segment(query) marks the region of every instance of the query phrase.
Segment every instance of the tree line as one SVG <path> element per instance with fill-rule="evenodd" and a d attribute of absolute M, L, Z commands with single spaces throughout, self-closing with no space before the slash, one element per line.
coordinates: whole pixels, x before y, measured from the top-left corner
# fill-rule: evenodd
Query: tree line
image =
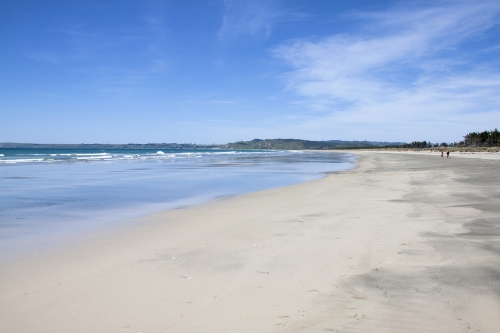
<path fill-rule="evenodd" d="M 446 147 L 463 146 L 461 142 L 456 142 L 448 143 L 444 142 L 440 143 L 433 143 L 429 141 L 414 141 L 414 142 L 403 144 L 399 147 L 406 148 L 427 148 Z"/>
<path fill-rule="evenodd" d="M 464 140 L 459 142 L 445 143 L 447 142 L 437 143 L 433 143 L 429 141 L 415 141 L 410 143 L 402 144 L 401 147 L 406 148 L 424 148 L 447 147 L 485 147 L 500 146 L 500 131 L 495 128 L 494 130 L 479 132 L 471 132 L 464 136 Z"/>
<path fill-rule="evenodd" d="M 491 131 L 475 132 L 471 132 L 464 136 L 464 145 L 466 146 L 483 147 L 500 146 L 500 132 L 496 128 Z"/>

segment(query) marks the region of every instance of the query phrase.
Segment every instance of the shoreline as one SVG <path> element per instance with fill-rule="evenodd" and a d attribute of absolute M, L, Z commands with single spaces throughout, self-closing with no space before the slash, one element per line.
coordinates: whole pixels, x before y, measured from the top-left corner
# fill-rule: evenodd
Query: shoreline
<path fill-rule="evenodd" d="M 428 154 L 445 152 L 450 151 L 450 153 L 457 154 L 460 156 L 471 154 L 478 154 L 488 156 L 496 156 L 500 155 L 500 147 L 467 147 L 452 146 L 448 147 L 419 148 L 389 148 L 379 147 L 375 148 L 339 149 L 331 149 L 337 151 L 349 151 L 354 152 L 358 151 L 365 152 L 380 152 L 403 153 L 418 153 L 422 154 L 426 153 Z"/>
<path fill-rule="evenodd" d="M 46 243 L 50 246 L 66 238 L 119 226 L 125 220 L 181 206 L 189 206 L 219 198 L 269 188 L 274 188 L 322 177 L 324 171 L 352 168 L 354 164 L 351 155 L 344 153 L 321 154 L 314 152 L 299 154 L 292 152 L 272 152 L 263 154 L 248 152 L 225 155 L 195 155 L 199 152 L 181 153 L 178 158 L 159 162 L 147 160 L 83 163 L 68 163 L 49 166 L 42 164 L 19 165 L 19 168 L 8 168 L 0 179 L 5 190 L 0 199 L 5 201 L 0 214 L 0 219 L 3 223 L 0 229 L 0 263 L 16 255 L 24 256 L 44 248 Z M 45 152 L 52 155 L 60 152 Z"/>
<path fill-rule="evenodd" d="M 31 332 L 155 332 L 246 331 L 250 332 L 303 331 L 371 331 L 375 332 L 468 331 L 494 332 L 500 324 L 500 282 L 497 277 L 500 260 L 497 229 L 500 224 L 498 198 L 498 165 L 496 161 L 476 159 L 441 159 L 435 156 L 348 151 L 359 156 L 357 168 L 327 175 L 323 178 L 299 184 L 229 197 L 185 209 L 172 209 L 129 220 L 126 226 L 93 235 L 77 246 L 69 243 L 61 249 L 0 267 L 0 312 L 4 319 L 0 323 L 0 331 Z"/>
<path fill-rule="evenodd" d="M 395 149 L 370 149 L 348 150 L 350 149 L 342 150 L 334 150 L 337 151 L 343 151 L 355 155 L 359 152 L 361 154 L 365 153 L 384 154 L 397 154 L 420 155 L 435 156 L 439 157 L 442 152 L 446 153 L 443 158 L 446 159 L 446 154 L 447 148 L 443 149 L 437 150 L 433 148 L 431 149 L 402 149 L 397 148 Z M 477 151 L 473 150 L 469 151 L 454 150 L 450 149 L 450 158 L 473 158 L 493 160 L 500 160 L 500 151 Z"/>

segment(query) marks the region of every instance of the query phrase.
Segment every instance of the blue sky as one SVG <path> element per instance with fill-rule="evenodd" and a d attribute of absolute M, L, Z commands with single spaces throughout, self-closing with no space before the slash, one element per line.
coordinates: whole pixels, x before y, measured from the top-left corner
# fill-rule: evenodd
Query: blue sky
<path fill-rule="evenodd" d="M 318 1 L 200 0 L 170 1 L 19 1 L 3 0 L 0 14 L 0 142 L 75 143 L 181 142 L 220 143 L 257 138 L 282 138 L 399 141 L 429 140 L 433 142 L 458 141 L 467 133 L 500 127 L 500 1 Z"/>

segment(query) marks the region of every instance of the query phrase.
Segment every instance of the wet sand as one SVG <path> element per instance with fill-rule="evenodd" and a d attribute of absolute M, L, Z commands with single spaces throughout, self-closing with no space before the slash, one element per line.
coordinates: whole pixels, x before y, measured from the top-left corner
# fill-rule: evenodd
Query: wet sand
<path fill-rule="evenodd" d="M 190 208 L 165 211 L 124 222 L 122 227 L 68 241 L 65 245 L 45 250 L 33 257 L 4 262 L 0 268 L 0 332 L 359 332 L 497 332 L 500 323 L 500 161 L 492 159 L 462 158 L 376 152 L 359 152 L 359 168 L 302 184 L 233 197 Z"/>

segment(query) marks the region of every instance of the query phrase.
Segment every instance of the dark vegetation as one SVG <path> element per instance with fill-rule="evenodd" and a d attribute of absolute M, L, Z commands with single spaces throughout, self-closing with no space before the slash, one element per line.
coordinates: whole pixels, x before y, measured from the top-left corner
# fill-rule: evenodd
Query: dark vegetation
<path fill-rule="evenodd" d="M 464 142 L 463 140 L 465 146 L 480 147 L 489 147 L 500 146 L 500 132 L 496 128 L 492 131 L 485 131 L 477 133 L 476 132 L 472 132 L 464 136 Z"/>
<path fill-rule="evenodd" d="M 495 128 L 494 130 L 479 132 L 471 132 L 464 136 L 464 140 L 459 142 L 447 143 L 433 143 L 425 141 L 417 141 L 407 144 L 400 145 L 403 148 L 424 148 L 447 147 L 496 147 L 500 146 L 500 132 Z"/>

